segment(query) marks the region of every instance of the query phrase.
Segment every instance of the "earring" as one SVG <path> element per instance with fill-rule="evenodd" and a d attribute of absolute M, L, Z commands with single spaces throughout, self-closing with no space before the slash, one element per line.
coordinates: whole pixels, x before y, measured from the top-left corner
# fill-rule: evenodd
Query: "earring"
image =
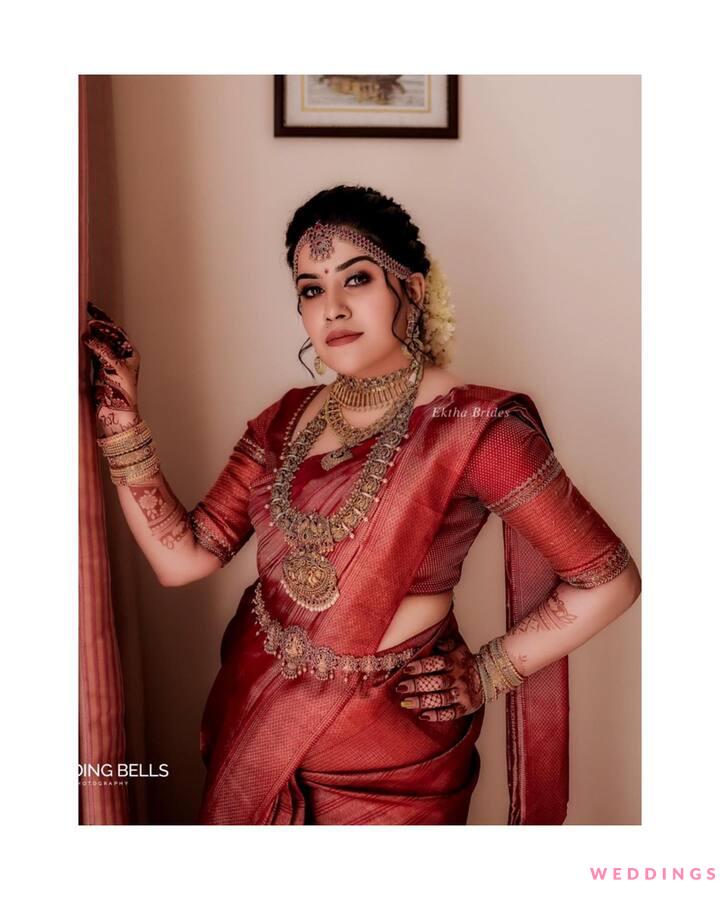
<path fill-rule="evenodd" d="M 412 349 L 408 349 L 406 344 L 402 345 L 401 350 L 406 357 L 413 359 L 415 354 L 411 351 L 419 344 L 416 338 L 416 326 L 418 319 L 418 310 L 411 305 L 408 310 L 408 317 L 405 337 L 407 341 Z"/>
<path fill-rule="evenodd" d="M 327 367 L 320 357 L 316 356 L 314 360 L 314 367 L 318 375 L 323 375 L 327 371 Z"/>

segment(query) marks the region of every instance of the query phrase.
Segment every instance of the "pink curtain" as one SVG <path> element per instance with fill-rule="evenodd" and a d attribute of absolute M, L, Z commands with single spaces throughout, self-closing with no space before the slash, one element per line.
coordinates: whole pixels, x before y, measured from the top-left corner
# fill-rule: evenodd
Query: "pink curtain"
<path fill-rule="evenodd" d="M 125 737 L 123 680 L 113 612 L 101 476 L 96 443 L 95 417 L 91 391 L 91 362 L 85 346 L 79 342 L 79 760 L 83 766 L 101 766 L 112 775 L 79 777 L 79 824 L 128 824 L 128 792 L 123 780 L 116 775 L 119 763 L 125 761 Z M 109 108 L 110 76 L 81 76 L 79 80 L 79 319 L 80 333 L 86 328 L 86 303 L 89 298 L 104 307 L 103 297 L 94 296 L 96 259 L 92 251 L 98 238 L 91 233 L 93 205 L 103 203 L 96 144 L 92 137 L 103 130 L 103 112 Z"/>

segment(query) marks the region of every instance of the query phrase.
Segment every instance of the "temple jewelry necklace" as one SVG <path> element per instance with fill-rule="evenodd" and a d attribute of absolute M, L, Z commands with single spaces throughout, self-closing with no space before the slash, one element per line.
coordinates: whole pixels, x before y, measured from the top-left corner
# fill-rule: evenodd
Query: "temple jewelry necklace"
<path fill-rule="evenodd" d="M 402 439 L 409 437 L 407 428 L 420 382 L 418 377 L 371 449 L 367 459 L 344 504 L 335 514 L 325 516 L 315 511 L 306 513 L 296 508 L 291 502 L 291 489 L 295 473 L 328 423 L 322 409 L 305 427 L 280 457 L 282 461 L 271 489 L 271 499 L 265 508 L 270 510 L 270 525 L 280 527 L 292 549 L 283 560 L 281 584 L 293 601 L 310 610 L 321 611 L 333 605 L 339 597 L 336 569 L 325 557 L 337 544 L 348 536 L 354 540 L 354 529 L 362 521 L 368 521 L 367 511 L 372 503 L 379 503 L 377 495 L 382 484 L 388 483 L 385 474 L 388 467 L 394 466 L 394 456 Z"/>
<path fill-rule="evenodd" d="M 402 400 L 397 402 L 384 413 L 378 420 L 365 426 L 354 426 L 346 421 L 339 406 L 334 401 L 330 396 L 326 399 L 323 409 L 325 419 L 342 443 L 341 447 L 326 454 L 321 460 L 321 464 L 327 472 L 344 459 L 350 458 L 349 448 L 353 447 L 381 432 L 387 427 L 397 411 Z M 344 449 L 346 454 L 340 454 Z"/>
<path fill-rule="evenodd" d="M 399 370 L 404 379 L 403 388 L 393 403 L 379 419 L 365 426 L 354 426 L 346 420 L 339 402 L 335 397 L 333 389 L 337 381 L 331 385 L 329 395 L 324 404 L 323 413 L 327 422 L 342 442 L 340 447 L 324 455 L 321 460 L 321 465 L 327 472 L 338 464 L 352 457 L 350 449 L 384 430 L 389 424 L 401 403 L 406 400 L 422 372 L 422 367 L 414 360 L 409 367 Z M 379 379 L 375 377 L 367 379 L 352 378 L 353 384 L 348 396 L 352 401 L 352 408 L 366 409 L 364 402 L 365 382 L 368 382 L 367 392 L 372 392 L 383 389 L 383 385 L 378 383 Z M 390 377 L 395 377 L 396 373 L 390 373 Z"/>
<path fill-rule="evenodd" d="M 408 386 L 418 380 L 419 372 L 414 359 L 409 366 L 405 366 L 395 371 L 384 375 L 367 378 L 358 378 L 340 374 L 330 387 L 330 393 L 338 403 L 349 408 L 362 409 L 369 409 L 378 407 L 397 399 L 402 400 L 406 394 Z"/>

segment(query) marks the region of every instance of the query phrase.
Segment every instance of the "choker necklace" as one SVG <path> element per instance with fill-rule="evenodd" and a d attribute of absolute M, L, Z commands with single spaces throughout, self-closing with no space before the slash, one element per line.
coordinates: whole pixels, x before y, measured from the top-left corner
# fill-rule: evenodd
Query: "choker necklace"
<path fill-rule="evenodd" d="M 333 605 L 339 597 L 336 569 L 326 557 L 338 543 L 347 537 L 354 539 L 354 530 L 360 522 L 367 521 L 371 504 L 379 502 L 378 494 L 382 485 L 387 483 L 386 473 L 388 468 L 394 466 L 394 456 L 400 449 L 400 441 L 409 437 L 407 428 L 419 387 L 419 378 L 411 387 L 403 401 L 399 403 L 387 425 L 381 432 L 347 498 L 339 510 L 330 516 L 325 516 L 316 511 L 305 512 L 292 505 L 291 489 L 295 474 L 317 439 L 327 425 L 323 407 L 280 456 L 281 463 L 271 487 L 271 499 L 265 508 L 270 510 L 270 527 L 280 527 L 292 550 L 283 558 L 281 585 L 293 601 L 310 610 L 321 611 Z"/>
<path fill-rule="evenodd" d="M 323 414 L 327 422 L 341 441 L 342 446 L 325 454 L 321 460 L 321 465 L 327 472 L 341 462 L 352 457 L 350 449 L 384 430 L 389 425 L 397 411 L 400 401 L 389 408 L 380 418 L 366 426 L 354 426 L 347 422 L 339 405 L 332 396 L 328 396 L 323 407 Z M 407 392 L 402 399 L 407 399 Z"/>
<path fill-rule="evenodd" d="M 384 405 L 394 400 L 402 400 L 407 393 L 408 387 L 419 383 L 422 373 L 422 367 L 416 360 L 412 360 L 410 365 L 380 376 L 360 378 L 340 374 L 330 387 L 330 393 L 339 404 L 353 409 L 370 409 Z"/>

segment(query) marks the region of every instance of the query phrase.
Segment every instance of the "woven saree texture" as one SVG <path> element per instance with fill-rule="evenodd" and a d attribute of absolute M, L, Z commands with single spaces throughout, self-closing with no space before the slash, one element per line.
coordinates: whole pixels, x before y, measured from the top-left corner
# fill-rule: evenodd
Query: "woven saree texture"
<path fill-rule="evenodd" d="M 280 405 L 277 401 L 249 422 L 244 433 L 235 444 L 227 462 L 204 498 L 189 511 L 189 519 L 194 536 L 199 543 L 219 558 L 223 567 L 227 565 L 250 537 L 253 529 L 249 514 L 249 500 L 252 483 L 265 472 L 265 455 L 264 446 L 266 430 Z"/>
<path fill-rule="evenodd" d="M 533 400 L 527 394 L 469 383 L 412 410 L 407 436 L 367 521 L 357 528 L 355 539 L 340 541 L 328 556 L 338 574 L 340 600 L 320 613 L 294 604 L 282 587 L 282 563 L 289 545 L 264 508 L 289 428 L 320 387 L 294 388 L 250 422 L 213 487 L 192 512 L 206 546 L 226 565 L 254 529 L 257 536 L 257 566 L 265 604 L 274 619 L 340 654 L 374 654 L 404 595 L 449 590 L 458 582 L 467 551 L 492 512 L 502 518 L 506 577 L 506 619 L 509 628 L 544 599 L 561 579 L 586 588 L 616 575 L 627 562 L 621 541 L 571 482 L 558 461 Z M 254 584 L 247 587 L 222 639 L 220 668 L 208 698 L 201 727 L 201 752 L 207 771 L 198 821 L 208 824 L 464 824 L 481 765 L 475 745 L 485 710 L 451 722 L 425 722 L 400 710 L 393 692 L 400 670 L 375 673 L 370 677 L 321 681 L 307 674 L 291 680 L 281 676 L 278 659 L 265 649 L 251 612 Z M 519 690 L 507 695 L 509 824 L 560 824 L 565 819 L 568 794 L 568 666 L 566 657 L 527 678 Z M 310 454 L 299 467 L 290 493 L 294 506 L 328 515 L 337 510 L 349 493 L 373 443 L 373 437 L 353 448 L 349 459 L 326 472 L 320 464 L 323 453 Z M 448 634 L 462 636 L 452 608 L 441 622 L 384 653 L 412 648 L 415 659 L 433 653 L 436 640 Z"/>

